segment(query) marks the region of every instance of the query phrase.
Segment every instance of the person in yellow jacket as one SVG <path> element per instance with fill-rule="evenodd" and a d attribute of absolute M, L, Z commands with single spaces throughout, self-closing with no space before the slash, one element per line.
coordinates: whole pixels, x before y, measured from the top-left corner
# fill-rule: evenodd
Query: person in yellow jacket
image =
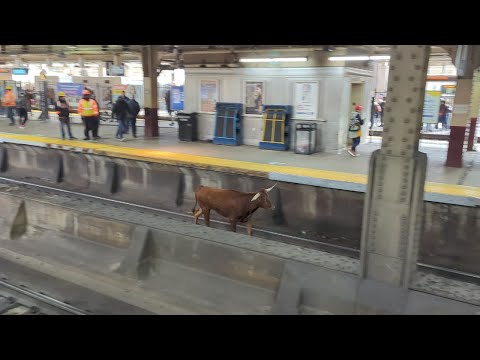
<path fill-rule="evenodd" d="M 16 107 L 16 97 L 12 90 L 11 86 L 6 86 L 5 91 L 5 93 L 2 99 L 2 106 L 5 108 L 7 117 L 10 119 L 10 126 L 15 125 L 15 121 L 13 111 L 14 107 Z"/>
<path fill-rule="evenodd" d="M 90 140 L 89 132 L 92 131 L 92 135 L 94 140 L 100 139 L 99 138 L 97 133 L 99 129 L 95 127 L 95 122 L 99 114 L 97 102 L 89 98 L 91 94 L 89 90 L 83 90 L 83 98 L 79 101 L 78 108 L 78 112 L 81 117 L 84 124 L 85 130 L 84 129 L 85 136 L 84 140 Z"/>

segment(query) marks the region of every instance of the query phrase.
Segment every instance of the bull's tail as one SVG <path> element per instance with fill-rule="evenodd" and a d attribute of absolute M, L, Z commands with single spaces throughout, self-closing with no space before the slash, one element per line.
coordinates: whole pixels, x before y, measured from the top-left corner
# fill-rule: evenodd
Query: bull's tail
<path fill-rule="evenodd" d="M 194 207 L 193 207 L 191 212 L 193 213 L 191 214 L 195 214 L 196 210 L 196 206 L 198 201 L 197 200 L 196 195 L 195 197 L 196 199 Z"/>
<path fill-rule="evenodd" d="M 201 185 L 199 186 L 198 187 L 195 192 L 195 204 L 192 210 L 192 213 L 195 214 L 196 210 L 196 206 L 198 202 L 197 195 L 198 190 L 204 186 Z"/>

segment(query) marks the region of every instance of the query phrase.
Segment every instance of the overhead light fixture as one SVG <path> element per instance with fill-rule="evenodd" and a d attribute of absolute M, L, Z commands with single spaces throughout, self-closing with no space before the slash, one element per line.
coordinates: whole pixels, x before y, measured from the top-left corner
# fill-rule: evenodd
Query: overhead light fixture
<path fill-rule="evenodd" d="M 373 56 L 345 56 L 329 57 L 330 62 L 331 61 L 357 61 L 376 60 L 389 60 L 391 56 L 385 55 L 375 55 Z"/>
<path fill-rule="evenodd" d="M 388 55 L 376 55 L 374 56 L 370 56 L 370 60 L 389 60 L 390 58 L 390 56 Z"/>
<path fill-rule="evenodd" d="M 332 61 L 364 61 L 369 60 L 369 56 L 338 56 L 336 57 L 329 57 L 329 60 Z"/>
<path fill-rule="evenodd" d="M 248 63 L 253 63 L 257 62 L 261 63 L 276 62 L 304 62 L 308 60 L 308 58 L 306 57 L 293 57 L 289 58 L 242 58 L 238 61 Z"/>

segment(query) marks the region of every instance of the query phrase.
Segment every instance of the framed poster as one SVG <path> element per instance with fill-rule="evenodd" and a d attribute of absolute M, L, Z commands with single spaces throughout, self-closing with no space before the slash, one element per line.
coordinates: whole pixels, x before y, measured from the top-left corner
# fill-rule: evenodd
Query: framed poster
<path fill-rule="evenodd" d="M 77 109 L 78 105 L 79 102 L 82 97 L 82 93 L 84 89 L 84 84 L 72 83 L 58 83 L 57 86 L 57 93 L 61 91 L 63 91 L 64 92 L 66 96 L 66 100 L 69 106 L 73 109 Z"/>
<path fill-rule="evenodd" d="M 428 124 L 437 124 L 439 115 L 441 91 L 425 91 L 424 105 L 423 109 L 422 122 Z"/>
<path fill-rule="evenodd" d="M 218 100 L 219 84 L 219 80 L 200 80 L 200 112 L 215 113 L 216 104 Z"/>
<path fill-rule="evenodd" d="M 125 92 L 125 96 L 128 89 L 128 85 L 121 85 L 117 84 L 119 85 L 113 85 L 112 88 L 112 104 L 115 104 L 118 98 Z"/>
<path fill-rule="evenodd" d="M 171 109 L 174 111 L 179 111 L 184 110 L 184 86 L 171 86 L 170 91 L 171 89 Z"/>
<path fill-rule="evenodd" d="M 454 96 L 456 91 L 456 85 L 443 85 L 442 84 L 441 89 L 442 96 Z"/>
<path fill-rule="evenodd" d="M 245 114 L 254 114 L 261 115 L 262 113 L 264 103 L 265 99 L 265 81 L 245 81 L 244 91 L 245 110 Z"/>
<path fill-rule="evenodd" d="M 317 118 L 318 100 L 318 91 L 319 87 L 318 82 L 295 82 L 294 95 L 294 117 L 302 119 L 312 119 L 312 120 Z"/>

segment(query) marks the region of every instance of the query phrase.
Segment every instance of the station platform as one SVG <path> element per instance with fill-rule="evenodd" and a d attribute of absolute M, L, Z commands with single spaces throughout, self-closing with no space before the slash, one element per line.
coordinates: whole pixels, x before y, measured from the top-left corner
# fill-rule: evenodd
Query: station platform
<path fill-rule="evenodd" d="M 61 140 L 59 122 L 54 118 L 47 120 L 28 120 L 26 129 L 8 125 L 9 119 L 0 118 L 0 142 L 20 143 L 46 147 L 69 149 L 81 152 L 167 164 L 189 166 L 227 172 L 265 177 L 275 181 L 281 181 L 360 192 L 366 192 L 367 177 L 370 155 L 381 146 L 381 138 L 372 137 L 358 147 L 359 157 L 352 157 L 345 151 L 334 153 L 324 152 L 307 155 L 296 154 L 292 151 L 281 151 L 263 150 L 253 146 L 223 146 L 205 142 L 182 142 L 178 140 L 176 123 L 172 126 L 169 121 L 159 121 L 160 138 L 148 139 L 143 138 L 143 128 L 138 129 L 138 138 L 133 138 L 131 134 L 125 135 L 126 141 L 122 142 L 115 139 L 116 123 L 102 122 L 99 132 L 101 139 L 97 141 L 83 141 L 83 127 L 79 124 L 72 124 L 73 134 L 80 140 Z M 480 206 L 480 155 L 478 151 L 464 153 L 464 168 L 449 168 L 444 166 L 448 145 L 446 141 L 437 141 L 421 140 L 420 151 L 428 154 L 428 164 L 425 200 L 469 206 Z"/>

